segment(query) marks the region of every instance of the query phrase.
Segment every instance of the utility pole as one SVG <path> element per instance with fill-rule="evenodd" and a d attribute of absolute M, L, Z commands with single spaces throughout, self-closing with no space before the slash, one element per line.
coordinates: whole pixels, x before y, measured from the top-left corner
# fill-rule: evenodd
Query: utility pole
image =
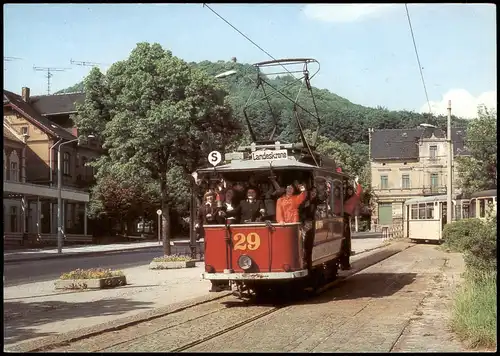
<path fill-rule="evenodd" d="M 448 179 L 447 186 L 447 224 L 450 224 L 452 221 L 452 217 L 453 211 L 452 202 L 453 186 L 452 188 L 453 176 L 452 178 L 453 172 L 453 146 L 451 134 L 451 100 L 449 100 L 448 103 L 447 131 L 448 151 L 448 172 L 447 181 Z"/>
<path fill-rule="evenodd" d="M 53 75 L 52 72 L 59 71 L 65 71 L 69 69 L 70 68 L 65 68 L 45 67 L 35 67 L 35 66 L 32 68 L 36 71 L 43 71 L 47 73 L 45 76 L 47 79 L 47 94 L 50 95 L 50 79 Z"/>

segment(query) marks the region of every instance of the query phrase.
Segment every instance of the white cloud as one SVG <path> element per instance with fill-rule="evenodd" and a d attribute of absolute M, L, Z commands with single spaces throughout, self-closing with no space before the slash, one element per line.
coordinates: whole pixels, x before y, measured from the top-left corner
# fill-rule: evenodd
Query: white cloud
<path fill-rule="evenodd" d="M 311 4 L 305 6 L 303 10 L 304 14 L 310 19 L 322 21 L 326 22 L 343 23 L 353 22 L 363 20 L 367 18 L 371 18 L 382 15 L 395 8 L 397 4 L 345 4 L 341 5 L 333 4 Z"/>
<path fill-rule="evenodd" d="M 489 109 L 497 109 L 497 91 L 491 91 L 485 92 L 476 97 L 472 96 L 466 89 L 452 89 L 442 96 L 442 100 L 438 102 L 430 101 L 431 108 L 433 114 L 442 115 L 447 115 L 448 100 L 451 100 L 452 114 L 464 118 L 477 118 L 478 105 L 484 105 Z M 423 104 L 419 112 L 428 112 L 429 109 L 427 104 Z"/>

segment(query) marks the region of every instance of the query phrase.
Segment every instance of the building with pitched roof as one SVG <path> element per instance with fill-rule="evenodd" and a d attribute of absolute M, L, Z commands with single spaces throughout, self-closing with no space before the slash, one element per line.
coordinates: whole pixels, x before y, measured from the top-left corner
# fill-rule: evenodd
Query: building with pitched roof
<path fill-rule="evenodd" d="M 22 88 L 22 96 L 4 89 L 4 221 L 15 222 L 4 227 L 5 234 L 14 233 L 31 233 L 54 236 L 57 232 L 57 149 L 59 144 L 74 140 L 76 142 L 61 146 L 61 157 L 63 196 L 63 227 L 66 235 L 76 234 L 87 235 L 86 208 L 89 197 L 88 189 L 94 181 L 94 173 L 92 168 L 87 166 L 88 162 L 100 155 L 102 151 L 97 142 L 92 141 L 79 145 L 76 140 L 78 135 L 70 115 L 76 113 L 75 104 L 84 99 L 82 94 L 55 95 L 30 97 L 30 88 Z M 6 220 L 6 211 L 10 216 Z M 16 162 L 15 153 L 18 157 Z"/>
<path fill-rule="evenodd" d="M 404 201 L 411 198 L 432 195 L 446 194 L 446 186 L 448 169 L 446 132 L 429 124 L 415 129 L 370 130 L 370 158 L 373 201 L 372 226 L 388 226 L 402 222 Z M 465 129 L 459 128 L 452 128 L 452 137 L 454 157 L 468 154 L 465 144 Z M 453 179 L 455 188 L 456 165 L 453 168 L 454 175 Z M 454 194 L 460 194 L 459 190 L 454 188 Z"/>

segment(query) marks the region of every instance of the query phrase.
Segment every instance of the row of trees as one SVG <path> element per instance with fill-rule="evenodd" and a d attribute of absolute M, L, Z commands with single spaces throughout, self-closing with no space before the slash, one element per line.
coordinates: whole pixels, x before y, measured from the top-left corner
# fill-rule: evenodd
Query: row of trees
<path fill-rule="evenodd" d="M 107 217 L 124 224 L 142 217 L 153 219 L 157 209 L 160 205 L 164 213 L 163 236 L 166 252 L 169 253 L 170 219 L 173 210 L 180 217 L 187 216 L 189 207 L 189 189 L 192 172 L 204 165 L 208 152 L 214 149 L 222 151 L 248 141 L 241 111 L 256 84 L 247 77 L 255 70 L 252 66 L 233 62 L 215 62 L 187 63 L 166 51 L 158 44 L 139 43 L 127 59 L 116 63 L 104 74 L 94 67 L 82 84 L 71 88 L 83 88 L 86 94 L 84 103 L 77 107 L 79 113 L 73 118 L 82 135 L 93 133 L 99 138 L 106 153 L 92 164 L 97 168 L 97 182 L 91 193 L 91 213 L 94 218 Z M 405 111 L 394 112 L 381 108 L 373 109 L 354 104 L 326 90 L 313 88 L 317 106 L 323 123 L 317 142 L 318 151 L 334 158 L 344 171 L 359 176 L 364 187 L 370 187 L 370 175 L 368 159 L 368 128 L 413 128 L 424 121 L 445 128 L 446 119 Z M 292 104 L 278 95 L 271 99 L 272 110 L 278 116 L 280 141 L 296 142 L 299 134 L 293 124 Z M 257 132 L 266 134 L 271 131 L 274 120 L 264 100 L 249 111 Z M 464 172 L 478 171 L 487 172 L 483 168 L 492 164 L 492 150 L 484 157 L 482 147 L 472 148 L 476 158 L 461 162 Z M 490 119 L 472 126 L 471 136 L 496 133 L 496 113 L 493 131 Z M 476 189 L 477 174 L 468 176 L 464 173 L 463 185 Z M 272 80 L 273 85 L 280 87 L 290 81 L 291 77 L 279 77 Z M 235 75 L 218 80 L 215 75 L 231 69 L 237 70 Z M 302 106 L 312 110 L 312 103 L 307 95 L 300 97 Z M 453 117 L 454 126 L 466 126 L 466 121 Z M 304 117 L 305 127 L 314 128 L 316 124 Z M 284 93 L 294 97 L 296 93 L 293 88 L 287 88 Z M 312 138 L 312 130 L 307 130 L 306 136 Z"/>

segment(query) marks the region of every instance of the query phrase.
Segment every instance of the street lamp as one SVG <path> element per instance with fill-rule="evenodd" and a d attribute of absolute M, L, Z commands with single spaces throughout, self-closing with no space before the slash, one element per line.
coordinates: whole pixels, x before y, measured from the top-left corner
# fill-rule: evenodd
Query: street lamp
<path fill-rule="evenodd" d="M 194 221 L 196 217 L 195 211 L 196 205 L 196 200 L 194 196 L 196 188 L 195 187 L 196 183 L 194 181 L 194 176 L 192 181 L 191 179 L 191 188 L 190 211 L 190 220 L 189 227 L 190 233 L 189 238 L 190 236 L 190 241 L 191 257 L 196 259 L 196 237 L 194 233 Z M 231 70 L 218 74 L 213 77 L 220 79 L 225 78 L 232 75 L 237 74 L 237 70 Z"/>
<path fill-rule="evenodd" d="M 230 70 L 219 74 L 214 77 L 216 78 L 223 78 L 237 73 L 237 71 L 235 70 Z"/>
<path fill-rule="evenodd" d="M 58 229 L 57 234 L 58 254 L 62 253 L 63 240 L 62 231 L 62 216 L 61 212 L 62 204 L 62 181 L 61 158 L 61 146 L 72 143 L 79 140 L 78 138 L 72 140 L 62 143 L 58 147 L 58 203 L 57 207 Z M 91 134 L 86 137 L 89 138 L 94 138 L 94 135 Z"/>

